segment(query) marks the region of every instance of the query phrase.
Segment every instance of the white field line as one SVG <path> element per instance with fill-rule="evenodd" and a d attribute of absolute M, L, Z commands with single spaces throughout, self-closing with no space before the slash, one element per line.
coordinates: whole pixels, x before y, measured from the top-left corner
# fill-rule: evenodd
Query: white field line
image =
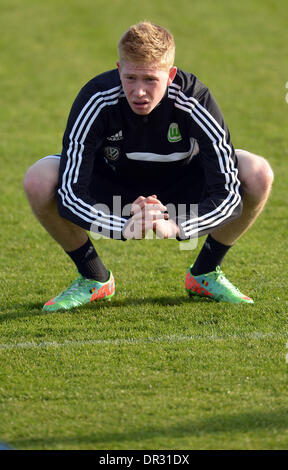
<path fill-rule="evenodd" d="M 73 347 L 91 345 L 135 345 L 140 344 L 168 342 L 169 343 L 204 341 L 212 341 L 229 340 L 233 339 L 237 340 L 250 339 L 262 339 L 269 338 L 282 339 L 287 341 L 288 337 L 281 334 L 272 332 L 268 333 L 261 332 L 257 332 L 220 335 L 206 335 L 208 336 L 200 335 L 167 335 L 155 337 L 139 338 L 107 339 L 102 339 L 72 340 L 65 340 L 61 342 L 53 341 L 34 342 L 34 341 L 29 342 L 9 343 L 0 343 L 0 350 L 23 349 L 44 348 Z"/>

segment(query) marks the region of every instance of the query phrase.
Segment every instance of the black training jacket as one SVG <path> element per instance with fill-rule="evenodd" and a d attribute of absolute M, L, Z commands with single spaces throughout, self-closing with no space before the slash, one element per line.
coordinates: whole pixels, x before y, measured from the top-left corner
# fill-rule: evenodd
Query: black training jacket
<path fill-rule="evenodd" d="M 178 70 L 175 78 L 160 103 L 149 115 L 139 116 L 132 111 L 125 97 L 118 72 L 117 68 L 91 79 L 81 90 L 72 106 L 63 139 L 57 198 L 59 212 L 63 217 L 88 230 L 94 225 L 101 228 L 103 234 L 112 238 L 121 239 L 122 230 L 129 217 L 116 214 L 106 213 L 94 207 L 99 201 L 95 201 L 91 196 L 90 186 L 97 169 L 115 175 L 123 184 L 130 181 L 142 183 L 149 173 L 172 181 L 179 168 L 191 163 L 195 149 L 195 144 L 199 146 L 202 167 L 204 168 L 208 195 L 198 206 L 198 214 L 191 216 L 190 212 L 176 220 L 180 228 L 180 239 L 192 238 L 208 233 L 239 216 L 242 208 L 239 180 L 235 152 L 230 140 L 230 133 L 219 108 L 208 88 L 204 85 L 192 74 Z"/>

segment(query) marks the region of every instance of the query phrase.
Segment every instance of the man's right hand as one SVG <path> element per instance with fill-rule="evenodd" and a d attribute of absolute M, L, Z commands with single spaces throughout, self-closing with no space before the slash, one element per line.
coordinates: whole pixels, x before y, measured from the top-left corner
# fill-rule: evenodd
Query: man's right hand
<path fill-rule="evenodd" d="M 123 230 L 123 234 L 124 238 L 129 239 L 141 239 L 145 238 L 146 233 L 151 230 L 155 230 L 156 222 L 162 220 L 167 220 L 168 215 L 167 212 L 167 208 L 158 200 L 156 195 L 146 197 L 140 196 L 132 203 L 131 212 L 131 217 L 128 221 Z"/>

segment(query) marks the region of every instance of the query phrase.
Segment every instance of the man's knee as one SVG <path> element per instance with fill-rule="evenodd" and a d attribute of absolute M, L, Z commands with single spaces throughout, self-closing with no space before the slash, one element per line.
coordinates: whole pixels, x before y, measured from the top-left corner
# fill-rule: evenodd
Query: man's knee
<path fill-rule="evenodd" d="M 56 193 L 56 189 L 58 181 L 59 166 L 59 162 L 55 159 L 49 159 L 45 160 L 40 160 L 30 167 L 26 173 L 24 179 L 23 184 L 25 192 L 27 196 L 30 201 L 34 201 L 40 203 L 54 198 Z"/>
<path fill-rule="evenodd" d="M 270 165 L 267 160 L 260 156 L 261 160 L 261 167 L 259 170 L 258 175 L 259 183 L 264 190 L 268 190 L 271 188 L 274 178 L 274 174 L 272 169 Z"/>
<path fill-rule="evenodd" d="M 250 152 L 245 151 L 237 151 L 237 155 L 239 164 L 239 177 L 243 187 L 244 191 L 258 195 L 265 194 L 270 191 L 274 178 L 273 171 L 268 161 L 264 157 L 250 153 Z"/>

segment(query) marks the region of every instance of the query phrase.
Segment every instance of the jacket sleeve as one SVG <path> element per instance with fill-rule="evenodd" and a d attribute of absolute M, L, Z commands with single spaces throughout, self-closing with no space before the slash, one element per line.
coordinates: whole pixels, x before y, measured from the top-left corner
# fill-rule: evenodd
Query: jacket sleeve
<path fill-rule="evenodd" d="M 93 175 L 93 170 L 97 151 L 102 144 L 105 115 L 105 108 L 116 103 L 120 92 L 117 88 L 104 92 L 93 90 L 86 85 L 80 92 L 72 106 L 63 139 L 63 144 L 60 165 L 57 199 L 58 210 L 61 216 L 86 230 L 115 239 L 123 239 L 122 230 L 128 218 L 125 218 L 111 213 L 92 198 L 89 189 Z"/>
<path fill-rule="evenodd" d="M 240 181 L 238 177 L 237 160 L 233 146 L 230 139 L 230 134 L 221 112 L 215 100 L 207 88 L 199 99 L 193 98 L 178 99 L 178 106 L 189 114 L 191 119 L 191 132 L 198 142 L 201 157 L 201 161 L 205 174 L 208 196 L 196 206 L 192 206 L 189 212 L 178 216 L 177 223 L 180 229 L 179 240 L 193 238 L 207 234 L 240 216 L 242 209 L 242 200 L 240 190 Z"/>

